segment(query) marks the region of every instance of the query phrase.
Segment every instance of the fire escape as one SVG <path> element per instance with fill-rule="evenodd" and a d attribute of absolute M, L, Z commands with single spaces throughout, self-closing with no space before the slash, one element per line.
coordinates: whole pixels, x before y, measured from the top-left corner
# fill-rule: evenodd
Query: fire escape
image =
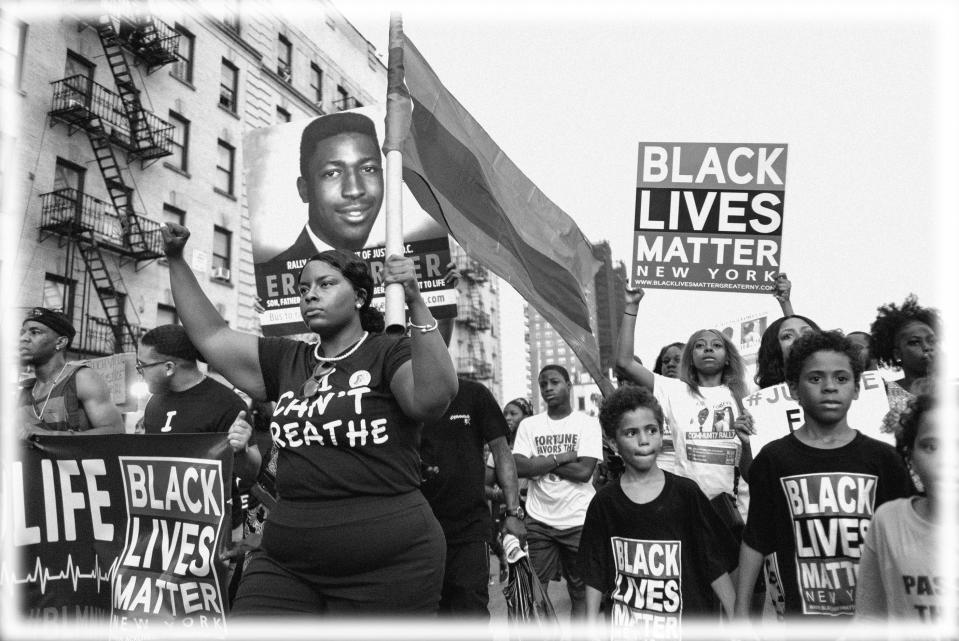
<path fill-rule="evenodd" d="M 490 315 L 487 311 L 479 285 L 488 281 L 488 270 L 473 259 L 467 257 L 461 262 L 459 270 L 467 290 L 457 303 L 457 321 L 468 331 L 467 354 L 458 356 L 457 369 L 459 376 L 474 380 L 487 380 L 493 377 L 492 364 L 488 361 L 484 344 L 480 333 L 490 330 L 491 324 Z"/>
<path fill-rule="evenodd" d="M 88 138 L 110 199 L 106 202 L 72 189 L 58 189 L 41 195 L 40 241 L 56 235 L 61 247 L 66 246 L 68 276 L 74 274 L 74 261 L 79 257 L 89 284 L 99 299 L 105 319 L 90 313 L 90 303 L 85 294 L 81 297 L 82 327 L 75 350 L 88 354 L 107 354 L 134 350 L 142 330 L 126 314 L 126 294 L 121 271 L 126 264 L 132 263 L 136 270 L 163 255 L 160 224 L 136 212 L 133 206 L 134 188 L 125 180 L 117 150 L 125 153 L 125 164 L 139 160 L 142 168 L 171 153 L 172 126 L 144 108 L 127 59 L 127 52 L 150 72 L 177 59 L 178 34 L 169 26 L 145 12 L 117 16 L 103 15 L 88 24 L 97 31 L 116 86 L 116 93 L 83 75 L 72 76 L 53 82 L 52 106 L 48 113 L 51 127 L 58 123 L 66 124 L 69 135 L 82 131 Z"/>

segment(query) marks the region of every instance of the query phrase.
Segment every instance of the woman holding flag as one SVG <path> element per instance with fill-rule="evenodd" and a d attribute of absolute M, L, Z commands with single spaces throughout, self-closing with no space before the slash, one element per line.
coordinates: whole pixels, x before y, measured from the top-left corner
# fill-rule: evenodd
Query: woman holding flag
<path fill-rule="evenodd" d="M 436 611 L 442 582 L 445 547 L 442 531 L 421 493 L 416 428 L 419 422 L 440 416 L 457 390 L 455 371 L 434 319 L 420 294 L 411 259 L 391 254 L 384 263 L 384 282 L 401 286 L 410 314 L 411 337 L 385 335 L 383 317 L 369 305 L 374 282 L 365 263 L 350 252 L 331 250 L 310 257 L 299 275 L 300 310 L 305 324 L 320 337 L 316 345 L 282 338 L 262 338 L 230 329 L 204 294 L 182 253 L 190 231 L 172 224 L 163 230 L 175 304 L 188 334 L 210 364 L 254 399 L 276 401 L 270 427 L 278 453 L 276 488 L 280 497 L 263 530 L 262 549 L 253 554 L 237 593 L 233 615 L 329 615 L 428 614 Z"/>

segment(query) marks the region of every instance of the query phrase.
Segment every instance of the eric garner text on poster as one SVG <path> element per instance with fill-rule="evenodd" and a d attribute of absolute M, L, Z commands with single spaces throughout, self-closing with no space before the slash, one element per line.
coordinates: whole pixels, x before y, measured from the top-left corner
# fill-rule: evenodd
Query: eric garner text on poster
<path fill-rule="evenodd" d="M 632 285 L 651 288 L 755 292 L 771 291 L 779 268 L 783 217 L 787 146 L 782 144 L 690 143 L 640 143 L 632 268 Z"/>

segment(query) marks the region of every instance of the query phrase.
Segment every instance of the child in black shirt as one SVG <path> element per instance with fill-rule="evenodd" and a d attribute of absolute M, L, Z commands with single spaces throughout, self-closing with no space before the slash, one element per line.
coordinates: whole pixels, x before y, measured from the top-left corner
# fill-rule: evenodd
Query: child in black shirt
<path fill-rule="evenodd" d="M 731 614 L 735 592 L 729 574 L 735 567 L 735 541 L 695 482 L 660 469 L 655 461 L 663 446 L 663 409 L 647 389 L 626 385 L 606 399 L 600 413 L 601 428 L 626 466 L 620 478 L 602 488 L 589 504 L 579 550 L 580 571 L 586 584 L 586 614 L 588 622 L 596 624 L 602 605 L 609 614 L 614 635 L 632 638 L 679 638 L 682 617 L 692 615 L 716 615 L 715 596 Z"/>
<path fill-rule="evenodd" d="M 862 435 L 847 424 L 847 411 L 857 395 L 862 366 L 855 346 L 837 331 L 805 334 L 793 343 L 786 362 L 786 383 L 804 411 L 805 423 L 794 432 L 765 446 L 752 464 L 750 475 L 751 502 L 740 553 L 736 614 L 745 618 L 755 580 L 766 556 L 771 556 L 767 569 L 776 575 L 770 583 L 781 587 L 783 594 L 772 596 L 780 617 L 801 615 L 838 616 L 854 614 L 857 572 L 864 536 L 876 507 L 889 500 L 909 494 L 909 479 L 904 465 L 892 446 Z"/>

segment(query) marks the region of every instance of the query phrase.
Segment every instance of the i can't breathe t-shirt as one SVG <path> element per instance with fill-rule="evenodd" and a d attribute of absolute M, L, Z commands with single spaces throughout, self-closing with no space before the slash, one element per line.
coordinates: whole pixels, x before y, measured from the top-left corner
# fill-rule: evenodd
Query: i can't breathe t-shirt
<path fill-rule="evenodd" d="M 370 336 L 354 354 L 333 364 L 333 369 L 318 380 L 319 390 L 313 397 L 305 398 L 302 393 L 304 382 L 311 377 L 318 362 L 313 353 L 313 345 L 281 338 L 261 338 L 259 344 L 260 363 L 268 398 L 277 402 L 269 427 L 278 450 L 276 489 L 283 500 L 328 500 L 365 495 L 388 496 L 412 491 L 420 485 L 418 448 L 416 442 L 417 424 L 403 413 L 389 386 L 397 370 L 410 359 L 409 338 L 378 334 Z"/>

